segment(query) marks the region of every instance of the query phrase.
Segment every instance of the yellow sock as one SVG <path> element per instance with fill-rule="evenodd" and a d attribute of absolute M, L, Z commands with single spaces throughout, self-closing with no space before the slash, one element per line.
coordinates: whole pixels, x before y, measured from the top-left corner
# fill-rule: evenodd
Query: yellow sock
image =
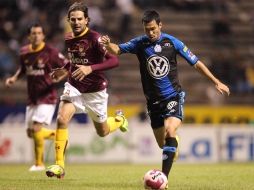
<path fill-rule="evenodd" d="M 43 161 L 44 157 L 43 159 L 44 147 L 44 139 L 42 130 L 35 132 L 33 137 L 34 141 L 34 145 L 35 159 L 35 164 L 38 165 L 43 165 Z"/>
<path fill-rule="evenodd" d="M 65 152 L 68 141 L 68 129 L 57 129 L 56 132 L 55 148 L 56 164 L 59 165 L 64 168 L 64 164 Z"/>
<path fill-rule="evenodd" d="M 44 139 L 48 139 L 53 140 L 55 139 L 56 131 L 57 130 L 48 129 L 44 127 L 42 127 L 41 130 L 43 134 Z"/>
<path fill-rule="evenodd" d="M 113 132 L 119 128 L 123 123 L 123 118 L 121 117 L 116 117 L 118 118 L 114 117 L 108 117 L 107 119 L 107 123 L 110 129 L 110 133 Z"/>

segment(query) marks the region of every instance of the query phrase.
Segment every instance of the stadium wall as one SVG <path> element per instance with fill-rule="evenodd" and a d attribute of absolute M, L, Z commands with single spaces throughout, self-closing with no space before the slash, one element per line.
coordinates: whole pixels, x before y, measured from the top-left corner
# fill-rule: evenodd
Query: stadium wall
<path fill-rule="evenodd" d="M 117 132 L 105 138 L 101 138 L 97 136 L 94 129 L 90 124 L 82 125 L 78 125 L 74 123 L 70 125 L 70 142 L 67 150 L 66 161 L 70 163 L 86 163 L 90 162 L 111 163 L 161 163 L 161 151 L 157 146 L 150 127 L 148 123 L 141 123 L 134 119 L 130 120 L 130 132 L 125 134 Z M 205 125 L 184 125 L 179 129 L 180 143 L 180 156 L 178 162 L 183 163 L 212 163 L 232 161 L 237 162 L 245 162 L 254 160 L 254 128 L 249 125 Z M 33 146 L 31 140 L 26 137 L 25 129 L 23 125 L 17 124 L 10 126 L 6 124 L 0 127 L 0 163 L 25 163 L 32 162 Z M 45 157 L 46 161 L 53 162 L 54 158 L 53 142 L 47 142 L 45 146 L 47 146 Z"/>
<path fill-rule="evenodd" d="M 218 106 L 198 105 L 185 105 L 185 111 L 184 123 L 195 124 L 226 124 L 224 123 L 231 124 L 254 124 L 254 107 L 250 105 L 251 106 L 222 106 L 216 107 Z M 25 118 L 25 109 L 26 111 L 25 105 L 5 106 L 1 105 L 0 114 L 0 125 L 6 123 L 20 123 L 24 122 Z M 120 105 L 109 106 L 109 115 L 114 115 L 116 110 L 120 109 L 124 110 L 125 116 L 128 118 L 136 117 L 142 113 L 146 114 L 146 107 L 141 104 L 130 104 L 126 105 L 122 104 L 118 104 Z M 89 119 L 86 114 L 75 114 L 73 118 L 74 122 L 83 123 L 87 123 Z M 53 118 L 56 119 L 56 113 Z"/>

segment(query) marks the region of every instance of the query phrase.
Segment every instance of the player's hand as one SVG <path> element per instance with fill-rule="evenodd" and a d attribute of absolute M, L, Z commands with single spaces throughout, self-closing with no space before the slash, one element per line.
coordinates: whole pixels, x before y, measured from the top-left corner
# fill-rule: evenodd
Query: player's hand
<path fill-rule="evenodd" d="M 92 69 L 91 66 L 80 65 L 76 65 L 77 69 L 72 73 L 72 77 L 76 80 L 82 81 L 85 77 L 91 73 L 92 73 Z"/>
<path fill-rule="evenodd" d="M 6 87 L 10 87 L 15 83 L 17 79 L 14 77 L 10 77 L 5 80 L 5 85 Z"/>
<path fill-rule="evenodd" d="M 230 95 L 230 91 L 228 87 L 229 86 L 227 86 L 224 84 L 220 82 L 215 85 L 215 86 L 218 91 L 222 94 L 227 94 L 229 96 Z"/>
<path fill-rule="evenodd" d="M 105 46 L 108 46 L 110 42 L 110 39 L 108 35 L 103 35 L 105 36 L 101 36 L 98 40 L 99 43 Z"/>
<path fill-rule="evenodd" d="M 51 73 L 50 72 L 50 76 L 51 78 L 53 83 L 57 83 L 61 81 L 67 77 L 68 73 L 66 69 L 62 68 L 56 68 L 58 69 L 53 69 Z"/>

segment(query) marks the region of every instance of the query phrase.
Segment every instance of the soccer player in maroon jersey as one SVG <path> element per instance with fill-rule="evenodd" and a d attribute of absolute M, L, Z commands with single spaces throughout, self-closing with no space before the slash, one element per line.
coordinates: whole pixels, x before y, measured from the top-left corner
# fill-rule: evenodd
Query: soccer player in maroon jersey
<path fill-rule="evenodd" d="M 32 138 L 34 142 L 35 164 L 28 171 L 40 171 L 46 169 L 43 162 L 44 142 L 45 139 L 55 139 L 55 130 L 45 128 L 46 125 L 50 125 L 55 109 L 57 101 L 57 93 L 54 84 L 62 80 L 67 76 L 67 72 L 57 79 L 52 80 L 50 76 L 52 69 L 61 67 L 68 63 L 68 60 L 57 50 L 44 42 L 45 37 L 43 28 L 40 24 L 36 23 L 29 27 L 28 32 L 28 36 L 30 43 L 22 47 L 20 51 L 20 67 L 12 77 L 6 79 L 5 84 L 8 87 L 12 86 L 21 76 L 26 75 L 28 92 L 28 97 L 26 111 L 26 117 L 27 133 L 28 137 Z"/>
<path fill-rule="evenodd" d="M 58 78 L 64 70 L 68 70 L 69 74 L 68 81 L 65 85 L 64 91 L 61 100 L 57 120 L 57 125 L 55 145 L 56 157 L 56 164 L 48 167 L 46 173 L 47 177 L 52 177 L 63 178 L 65 173 L 64 168 L 64 157 L 65 151 L 68 141 L 68 124 L 75 113 L 87 113 L 93 121 L 96 131 L 99 136 L 103 137 L 119 128 L 123 132 L 127 131 L 128 123 L 122 112 L 118 112 L 115 117 L 107 117 L 107 107 L 108 95 L 106 91 L 107 85 L 107 81 L 104 75 L 103 71 L 118 66 L 118 58 L 108 53 L 104 47 L 98 42 L 100 35 L 96 32 L 88 28 L 89 19 L 88 12 L 88 8 L 82 3 L 75 2 L 68 10 L 68 20 L 72 29 L 71 33 L 67 34 L 65 39 L 66 47 L 70 63 L 63 68 L 54 71 L 52 75 L 53 78 Z"/>

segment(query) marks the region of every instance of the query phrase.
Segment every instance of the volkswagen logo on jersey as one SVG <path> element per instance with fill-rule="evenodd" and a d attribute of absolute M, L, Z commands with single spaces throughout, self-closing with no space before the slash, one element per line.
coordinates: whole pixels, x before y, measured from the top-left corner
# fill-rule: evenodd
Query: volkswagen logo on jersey
<path fill-rule="evenodd" d="M 159 79 L 163 78 L 164 77 L 169 73 L 170 67 L 168 59 L 166 57 L 162 56 L 152 55 L 154 56 L 149 57 L 147 61 L 147 66 L 149 74 L 154 78 Z"/>

